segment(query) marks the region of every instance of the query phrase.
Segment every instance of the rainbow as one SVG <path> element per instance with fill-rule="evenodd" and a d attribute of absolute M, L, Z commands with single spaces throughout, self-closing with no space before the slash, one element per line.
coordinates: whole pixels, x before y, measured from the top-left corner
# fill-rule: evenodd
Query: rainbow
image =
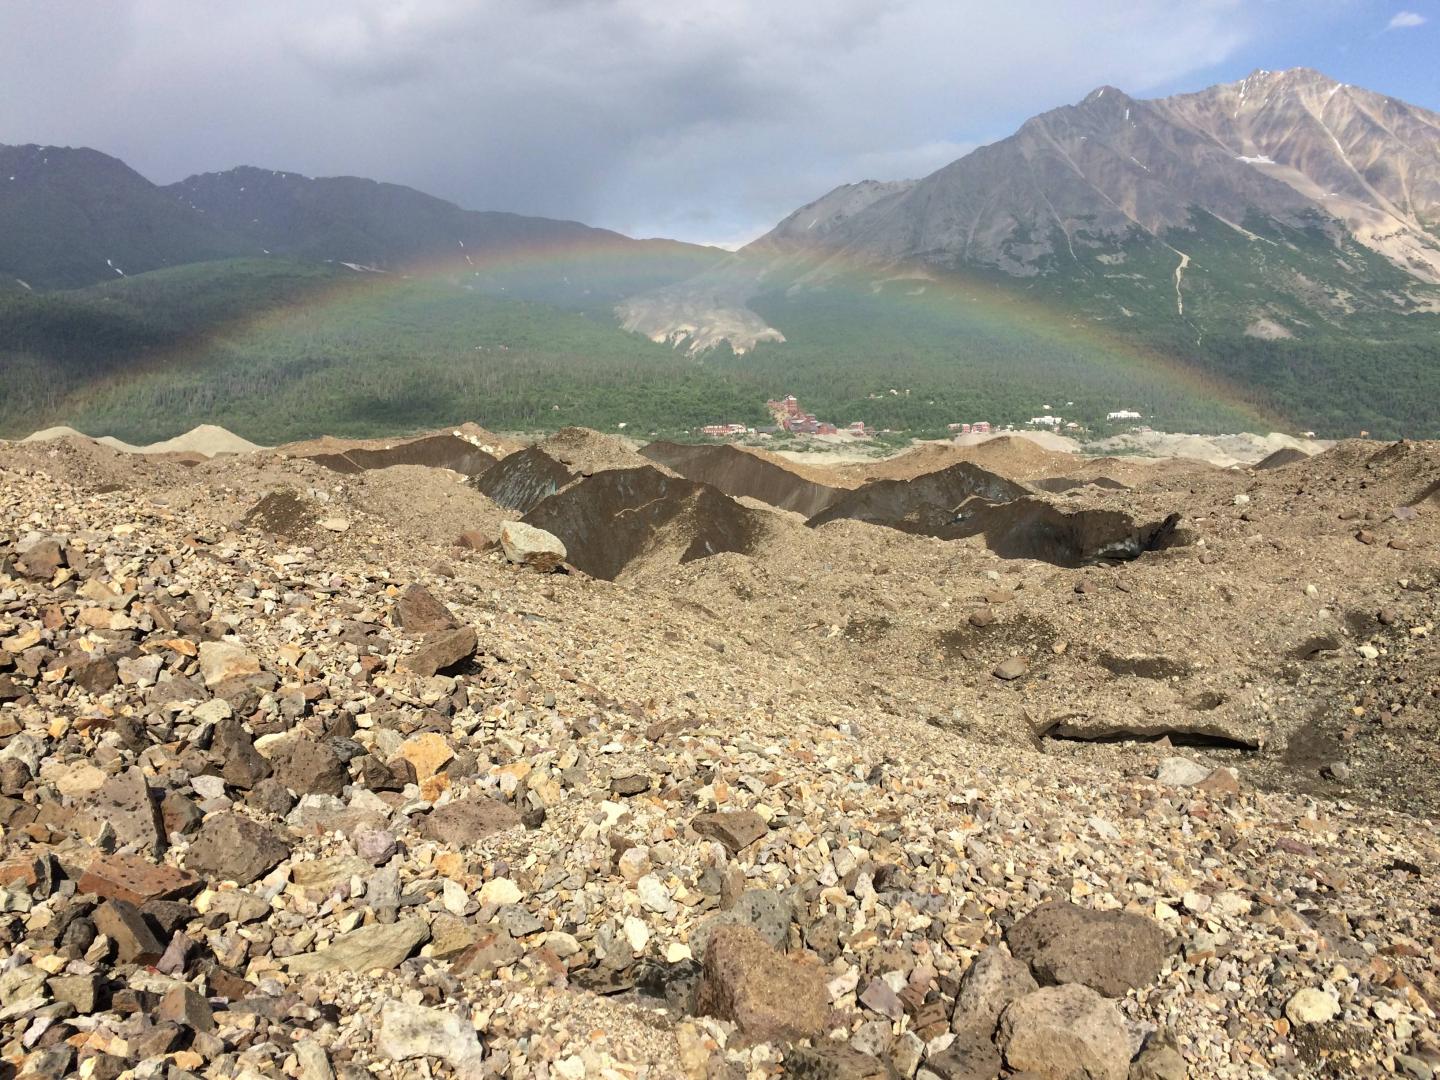
<path fill-rule="evenodd" d="M 202 358 L 218 346 L 244 347 L 247 341 L 373 296 L 377 300 L 421 282 L 446 281 L 460 287 L 480 283 L 490 295 L 506 296 L 512 289 L 523 299 L 537 287 L 591 279 L 622 285 L 633 278 L 638 292 L 653 284 L 656 267 L 668 259 L 673 267 L 692 261 L 706 278 L 757 257 L 752 253 L 718 257 L 722 266 L 705 272 L 695 249 L 667 241 L 636 241 L 604 233 L 476 248 L 458 246 L 454 253 L 387 271 L 350 263 L 330 264 L 336 273 L 302 288 L 278 304 L 209 326 L 204 333 L 151 352 L 106 379 L 87 385 L 63 401 L 63 410 L 72 415 L 135 380 Z M 1287 424 L 1242 387 L 1156 350 L 1139 345 L 1113 328 L 1073 316 L 1048 303 L 979 276 L 924 268 L 886 266 L 842 254 L 813 261 L 792 257 L 783 262 L 783 276 L 821 294 L 870 299 L 880 293 L 930 318 L 963 314 L 966 325 L 1029 336 L 1041 347 L 1048 341 L 1072 351 L 1076 343 L 1169 384 L 1198 399 L 1212 401 L 1249 418 L 1261 429 L 1283 428 Z M 123 289 L 147 278 L 193 272 L 194 266 L 156 272 L 102 288 Z M 214 264 L 221 279 L 230 264 Z M 766 345 L 765 350 L 786 350 L 786 345 Z"/>

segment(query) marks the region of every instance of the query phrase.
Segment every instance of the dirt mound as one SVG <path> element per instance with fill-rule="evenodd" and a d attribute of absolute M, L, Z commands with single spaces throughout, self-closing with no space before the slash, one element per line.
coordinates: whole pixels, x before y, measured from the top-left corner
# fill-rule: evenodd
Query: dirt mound
<path fill-rule="evenodd" d="M 653 464 L 639 454 L 639 443 L 619 436 L 604 434 L 586 428 L 566 427 L 536 445 L 547 454 L 577 472 L 586 475 L 606 470 L 635 468 Z"/>
<path fill-rule="evenodd" d="M 1032 559 L 1074 569 L 1098 563 L 1127 561 L 1172 544 L 1180 516 L 1175 513 L 1158 522 L 1138 525 L 1131 515 L 1110 509 L 1084 509 L 1067 512 L 1041 499 L 1019 499 L 998 505 L 976 500 L 961 509 L 952 525 L 936 534 L 945 540 L 981 535 L 990 550 L 1005 559 Z"/>
<path fill-rule="evenodd" d="M 91 437 L 70 427 L 58 426 L 37 431 L 19 442 L 22 444 L 39 443 L 74 438 L 83 439 L 122 453 L 148 455 L 181 455 L 192 460 L 228 454 L 249 454 L 266 448 L 242 438 L 222 427 L 207 424 L 198 426 L 183 434 L 170 439 L 142 446 L 129 443 L 110 436 Z"/>
<path fill-rule="evenodd" d="M 323 454 L 342 454 L 356 449 L 384 450 L 403 442 L 410 442 L 441 435 L 448 435 L 465 441 L 497 459 L 524 448 L 526 444 L 520 440 L 499 435 L 475 424 L 467 422 L 458 426 L 422 432 L 399 438 L 347 439 L 327 435 L 277 446 L 277 451 L 288 456 L 312 458 Z"/>
<path fill-rule="evenodd" d="M 270 534 L 295 539 L 302 538 L 313 531 L 318 519 L 318 511 L 305 497 L 293 490 L 283 489 L 268 493 L 249 509 L 242 520 L 244 524 Z"/>
<path fill-rule="evenodd" d="M 1054 494 L 1058 494 L 1087 487 L 1092 487 L 1119 491 L 1128 490 L 1129 486 L 1108 476 L 1101 475 L 1092 478 L 1068 477 L 1058 477 L 1039 479 L 1031 482 L 1037 489 Z"/>
<path fill-rule="evenodd" d="M 175 438 L 139 447 L 138 452 L 146 454 L 177 453 L 202 455 L 208 457 L 224 454 L 249 454 L 265 448 L 216 425 L 202 424 Z"/>
<path fill-rule="evenodd" d="M 683 564 L 723 551 L 749 553 L 763 532 L 762 512 L 747 509 L 711 485 L 670 476 L 647 464 L 639 468 L 603 471 L 579 481 L 549 497 L 524 516 L 524 521 L 557 535 L 566 545 L 569 562 L 591 576 L 613 580 L 635 561 L 662 558 Z"/>
<path fill-rule="evenodd" d="M 508 456 L 474 479 L 474 486 L 495 503 L 504 508 L 523 515 L 574 481 L 578 474 L 538 447 L 530 447 Z"/>
<path fill-rule="evenodd" d="M 1283 467 L 1308 459 L 1311 455 L 1299 449 L 1292 447 L 1284 447 L 1268 455 L 1251 467 L 1258 471 L 1266 471 Z"/>
<path fill-rule="evenodd" d="M 449 434 L 422 437 L 382 448 L 353 448 L 342 452 L 312 455 L 310 460 L 341 473 L 355 473 L 401 465 L 417 465 L 449 469 L 467 476 L 478 476 L 496 464 L 497 458 L 466 439 Z"/>
<path fill-rule="evenodd" d="M 845 517 L 914 533 L 938 536 L 954 524 L 959 506 L 976 497 L 992 503 L 1006 502 L 1030 494 L 1027 488 L 968 462 L 961 463 L 911 479 L 881 479 L 845 493 L 806 523 L 813 527 Z"/>
<path fill-rule="evenodd" d="M 809 517 L 819 513 L 841 494 L 841 490 L 805 479 L 773 460 L 729 445 L 692 445 L 653 441 L 640 451 L 643 456 L 667 466 L 684 478 L 710 484 L 728 495 L 753 498 L 765 503 Z"/>

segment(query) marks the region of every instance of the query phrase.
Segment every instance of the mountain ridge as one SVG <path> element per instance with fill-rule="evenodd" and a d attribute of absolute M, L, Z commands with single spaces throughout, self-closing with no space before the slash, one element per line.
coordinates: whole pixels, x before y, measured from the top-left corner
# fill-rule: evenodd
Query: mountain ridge
<path fill-rule="evenodd" d="M 1440 115 L 1340 82 L 1307 68 L 1285 72 L 1257 71 L 1243 80 L 1169 98 L 1137 99 L 1109 85 L 1024 121 L 1012 135 L 981 147 L 917 180 L 844 184 L 794 212 L 723 265 L 656 296 L 630 298 L 619 311 L 625 325 L 656 340 L 682 341 L 693 352 L 726 340 L 739 351 L 782 336 L 785 330 L 748 317 L 751 299 L 783 282 L 787 295 L 857 273 L 884 276 L 900 268 L 980 274 L 1035 293 L 1101 322 L 1170 321 L 1175 336 L 1202 343 L 1206 334 L 1250 331 L 1251 336 L 1294 337 L 1360 312 L 1370 317 L 1440 308 Z"/>
<path fill-rule="evenodd" d="M 450 268 L 463 273 L 501 253 L 535 252 L 647 260 L 652 266 L 625 269 L 625 287 L 650 287 L 694 273 L 720 253 L 714 249 L 663 239 L 637 239 L 577 222 L 495 211 L 474 211 L 402 185 L 356 177 L 314 177 L 251 166 L 193 175 L 172 185 L 156 185 L 119 159 L 88 147 L 0 144 L 0 230 L 7 238 L 0 256 L 0 279 L 41 290 L 85 287 L 118 276 L 230 257 L 284 255 L 376 269 Z"/>

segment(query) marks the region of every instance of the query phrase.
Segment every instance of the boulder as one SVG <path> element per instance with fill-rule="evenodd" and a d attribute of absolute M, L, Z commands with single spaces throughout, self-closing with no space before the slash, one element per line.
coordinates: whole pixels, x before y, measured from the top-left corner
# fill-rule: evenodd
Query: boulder
<path fill-rule="evenodd" d="M 1118 911 L 1089 910 L 1063 901 L 1053 901 L 1037 907 L 1013 925 L 1005 937 L 1014 956 L 1028 963 L 1037 981 L 1044 985 L 1079 983 L 1112 998 L 1150 984 L 1158 977 L 1170 947 L 1169 934 L 1149 918 Z"/>
<path fill-rule="evenodd" d="M 155 857 L 165 849 L 165 831 L 159 808 L 140 769 L 134 765 L 108 780 L 83 803 L 73 822 L 78 835 L 94 840 L 107 829 L 113 830 L 116 847 L 133 847 Z"/>
<path fill-rule="evenodd" d="M 537 527 L 521 522 L 506 522 L 501 529 L 499 540 L 506 557 L 511 563 L 530 567 L 543 572 L 553 571 L 565 561 L 568 554 L 564 543 L 553 534 Z"/>
<path fill-rule="evenodd" d="M 474 796 L 455 800 L 436 809 L 422 819 L 418 828 L 424 838 L 452 846 L 466 846 L 487 835 L 522 825 L 519 813 L 509 804 L 488 797 Z"/>
<path fill-rule="evenodd" d="M 958 1032 L 972 1027 L 992 1033 L 1000 1015 L 1009 1003 L 1035 991 L 1039 987 L 1026 964 L 997 947 L 990 947 L 980 954 L 966 971 L 961 981 L 952 1018 L 952 1031 Z"/>
<path fill-rule="evenodd" d="M 376 922 L 340 935 L 319 951 L 285 958 L 284 962 L 293 974 L 302 974 L 330 971 L 345 971 L 357 973 L 378 969 L 390 970 L 396 968 L 418 947 L 429 939 L 429 929 L 421 918 L 408 918 L 388 924 Z"/>
<path fill-rule="evenodd" d="M 474 655 L 478 647 L 478 639 L 473 628 L 463 627 L 455 630 L 444 631 L 428 636 L 420 648 L 400 661 L 401 668 L 423 677 L 429 677 L 455 668 Z"/>
<path fill-rule="evenodd" d="M 435 1057 L 449 1064 L 458 1078 L 478 1077 L 481 1073 L 482 1045 L 472 1023 L 455 1013 L 407 1003 L 391 998 L 382 1007 L 376 1042 L 381 1053 L 398 1062 L 420 1057 Z"/>
<path fill-rule="evenodd" d="M 442 631 L 458 629 L 460 624 L 448 607 L 420 584 L 412 584 L 401 593 L 396 605 L 396 615 L 404 632 L 409 634 L 424 635 Z"/>
<path fill-rule="evenodd" d="M 1084 985 L 1074 984 L 1043 988 L 1010 1004 L 1001 1017 L 997 1041 L 1008 1068 L 1039 1080 L 1127 1080 L 1132 1053 L 1131 1040 L 1124 1018 L 1115 1004 Z"/>
<path fill-rule="evenodd" d="M 755 929 L 744 926 L 723 926 L 715 932 L 706 951 L 696 997 L 696 1013 L 735 1022 L 745 1038 L 753 1042 L 782 1042 L 817 1036 L 827 1029 L 830 1017 L 827 971 L 814 957 L 785 955 L 773 947 Z"/>
<path fill-rule="evenodd" d="M 202 825 L 199 837 L 186 854 L 186 867 L 213 881 L 233 881 L 241 885 L 249 884 L 264 875 L 289 856 L 290 846 L 271 830 L 237 813 L 227 812 L 208 820 Z"/>

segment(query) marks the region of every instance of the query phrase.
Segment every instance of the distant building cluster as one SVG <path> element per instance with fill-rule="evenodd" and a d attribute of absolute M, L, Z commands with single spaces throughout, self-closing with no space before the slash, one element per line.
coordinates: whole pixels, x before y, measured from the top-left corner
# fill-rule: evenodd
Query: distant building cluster
<path fill-rule="evenodd" d="M 1142 413 L 1132 410 L 1118 410 L 1107 413 L 1107 420 L 1111 421 L 1124 420 L 1137 420 L 1142 419 Z"/>
<path fill-rule="evenodd" d="M 948 430 L 954 434 L 991 434 L 992 426 L 987 420 L 978 422 L 954 423 L 948 424 Z"/>
<path fill-rule="evenodd" d="M 705 426 L 700 429 L 702 434 L 712 437 L 722 438 L 755 433 L 755 429 L 742 424 L 732 423 L 728 424 L 714 424 Z"/>
<path fill-rule="evenodd" d="M 841 429 L 834 423 L 820 420 L 813 414 L 804 411 L 795 395 L 788 395 L 783 398 L 767 400 L 766 407 L 779 427 L 789 433 L 819 435 L 832 435 L 840 433 Z M 874 433 L 862 421 L 853 421 L 844 429 L 845 433 L 860 437 L 866 437 Z"/>

